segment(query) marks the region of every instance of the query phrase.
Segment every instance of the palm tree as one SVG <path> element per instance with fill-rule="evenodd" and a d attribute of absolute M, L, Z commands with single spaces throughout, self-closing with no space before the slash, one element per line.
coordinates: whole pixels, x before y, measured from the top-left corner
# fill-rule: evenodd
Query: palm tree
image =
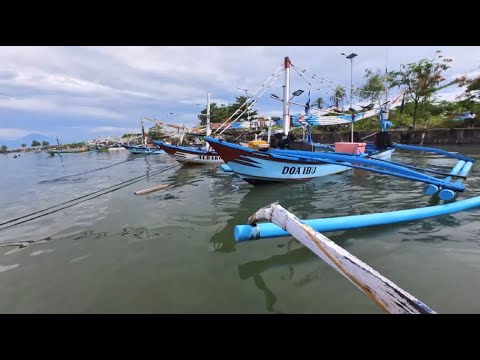
<path fill-rule="evenodd" d="M 337 86 L 334 91 L 334 93 L 331 97 L 330 99 L 335 105 L 338 109 L 340 102 L 342 102 L 346 97 L 346 92 L 344 88 L 342 86 L 338 85 Z"/>

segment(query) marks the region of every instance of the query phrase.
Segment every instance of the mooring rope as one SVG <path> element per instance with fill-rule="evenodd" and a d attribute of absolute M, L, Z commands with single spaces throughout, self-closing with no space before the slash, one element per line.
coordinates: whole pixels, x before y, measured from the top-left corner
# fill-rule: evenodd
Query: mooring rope
<path fill-rule="evenodd" d="M 240 109 L 251 101 L 261 89 L 263 89 L 268 82 L 271 82 L 267 89 L 271 86 L 280 75 L 283 70 L 283 64 L 281 64 L 274 73 L 270 75 L 258 89 L 253 93 L 251 97 L 247 98 L 247 100 L 228 118 L 212 133 L 215 134 L 230 121 L 231 121 L 234 116 L 240 111 Z M 257 97 L 257 99 L 247 106 L 245 110 L 238 115 L 232 122 L 235 121 L 242 116 L 245 112 L 249 110 L 253 105 L 263 94 L 267 90 L 264 90 L 261 95 Z M 221 132 L 227 129 L 228 127 Z"/>
<path fill-rule="evenodd" d="M 261 94 L 257 96 L 257 97 L 241 114 L 237 116 L 237 117 L 234 121 L 238 120 L 245 112 L 251 109 L 260 98 L 273 84 L 279 77 L 281 74 L 281 72 L 280 71 L 277 75 L 267 87 L 265 87 Z M 225 131 L 232 125 L 233 121 L 229 124 L 220 132 L 220 136 Z"/>
<path fill-rule="evenodd" d="M 106 169 L 111 167 L 116 166 L 129 161 L 131 161 L 134 159 L 128 159 L 130 160 L 125 160 L 117 163 L 102 167 L 95 169 L 90 170 L 83 172 L 71 174 L 52 179 L 40 181 L 37 183 L 40 184 L 54 182 L 63 179 L 68 178 L 74 176 L 84 175 L 87 174 Z"/>
<path fill-rule="evenodd" d="M 153 172 L 151 174 L 138 176 L 128 180 L 123 181 L 120 183 L 90 193 L 64 202 L 44 209 L 33 212 L 29 214 L 25 215 L 0 223 L 0 227 L 1 226 L 20 220 L 27 218 L 30 219 L 23 220 L 7 226 L 0 228 L 0 231 L 38 218 L 42 217 L 73 206 L 81 203 L 98 197 L 118 190 L 122 188 L 143 180 L 148 176 L 152 176 L 157 175 L 173 168 L 182 165 L 178 163 L 163 169 L 160 169 Z M 35 215 L 63 205 L 67 205 L 58 209 L 30 218 L 33 215 Z M 80 201 L 72 204 L 68 204 L 76 201 L 82 199 L 84 199 Z M 95 193 L 96 195 L 92 197 Z"/>

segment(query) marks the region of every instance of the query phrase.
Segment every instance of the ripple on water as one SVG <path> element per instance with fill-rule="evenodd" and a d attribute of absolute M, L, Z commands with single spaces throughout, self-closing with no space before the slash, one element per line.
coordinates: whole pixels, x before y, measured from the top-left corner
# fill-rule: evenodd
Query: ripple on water
<path fill-rule="evenodd" d="M 0 273 L 3 272 L 5 272 L 16 268 L 20 266 L 20 264 L 12 264 L 14 265 L 10 265 L 4 266 L 0 265 Z"/>
<path fill-rule="evenodd" d="M 0 286 L 0 311 L 49 312 L 272 312 L 375 312 L 368 299 L 310 252 L 289 237 L 255 242 L 236 243 L 233 237 L 234 225 L 246 223 L 249 216 L 262 207 L 276 201 L 302 219 L 354 215 L 429 206 L 435 203 L 422 194 L 423 184 L 359 171 L 350 171 L 301 184 L 262 186 L 254 187 L 232 174 L 223 174 L 208 169 L 176 167 L 125 188 L 33 221 L 0 232 L 0 245 L 10 244 L 0 256 L 0 272 L 9 289 Z M 478 210 L 430 219 L 359 230 L 328 233 L 329 238 L 348 250 L 440 312 L 452 309 L 480 312 L 480 305 L 468 299 L 480 297 L 480 280 L 476 280 L 480 266 L 480 231 Z M 9 186 L 0 188 L 0 198 L 5 205 L 1 216 L 8 219 L 70 199 L 173 164 L 169 159 L 138 157 L 122 165 L 56 183 L 37 183 L 42 180 L 88 170 L 125 159 L 129 154 L 110 156 L 70 157 L 66 159 L 37 159 L 43 170 L 35 168 L 34 156 L 27 176 L 22 167 L 9 170 Z M 411 159 L 398 152 L 400 161 L 423 165 L 451 166 L 433 155 Z M 480 192 L 480 178 L 474 170 L 467 183 L 467 191 L 458 198 L 468 198 Z M 168 190 L 138 197 L 132 192 L 159 184 L 170 183 Z M 22 278 L 31 281 L 30 287 L 21 286 Z M 452 293 L 469 295 L 455 298 L 447 295 Z M 48 245 L 39 245 L 53 240 L 56 244 Z"/>
<path fill-rule="evenodd" d="M 37 256 L 43 254 L 47 254 L 52 252 L 56 250 L 54 249 L 43 249 L 41 250 L 35 251 L 31 253 L 30 252 L 30 256 Z"/>

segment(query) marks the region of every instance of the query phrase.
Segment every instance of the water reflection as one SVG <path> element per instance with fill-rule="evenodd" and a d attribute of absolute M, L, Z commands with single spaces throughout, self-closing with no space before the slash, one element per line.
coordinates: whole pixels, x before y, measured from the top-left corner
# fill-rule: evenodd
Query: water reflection
<path fill-rule="evenodd" d="M 162 235 L 158 229 L 150 229 L 144 226 L 136 227 L 128 226 L 123 228 L 120 232 L 113 233 L 101 232 L 97 232 L 93 230 L 86 230 L 79 233 L 72 234 L 65 236 L 54 237 L 52 236 L 36 240 L 32 240 L 22 241 L 0 244 L 0 247 L 14 247 L 10 251 L 4 254 L 9 254 L 26 248 L 30 246 L 65 239 L 73 240 L 74 241 L 87 239 L 91 239 L 95 240 L 107 238 L 132 238 L 140 240 L 144 240 L 153 238 L 157 238 Z"/>
<path fill-rule="evenodd" d="M 316 191 L 319 189 L 319 184 L 314 182 L 292 185 L 276 184 L 269 186 L 251 186 L 239 178 L 234 179 L 226 179 L 217 181 L 211 194 L 212 203 L 214 207 L 227 212 L 228 219 L 224 228 L 214 234 L 210 240 L 215 251 L 224 252 L 230 252 L 235 251 L 234 229 L 236 225 L 246 224 L 249 217 L 254 214 L 257 210 L 274 202 L 279 201 L 282 206 L 292 211 L 300 218 L 304 218 L 311 217 L 311 214 L 317 212 L 317 208 L 312 200 Z"/>
<path fill-rule="evenodd" d="M 170 188 L 174 188 L 179 187 L 186 185 L 194 185 L 201 182 L 205 180 L 205 176 L 208 176 L 213 170 L 208 168 L 198 167 L 184 167 L 179 162 L 177 167 L 172 174 L 168 175 L 166 181 L 170 184 Z"/>
<path fill-rule="evenodd" d="M 46 243 L 57 239 L 52 239 L 52 236 L 51 236 L 36 240 L 19 241 L 17 242 L 6 243 L 0 244 L 0 247 L 13 247 L 13 249 L 6 253 L 5 254 L 13 253 L 14 252 L 25 248 L 31 245 Z"/>
<path fill-rule="evenodd" d="M 25 312 L 42 310 L 58 312 L 60 300 L 65 311 L 82 312 L 87 308 L 98 312 L 115 310 L 129 312 L 141 311 L 164 312 L 248 311 L 253 308 L 263 312 L 332 312 L 343 293 L 325 263 L 291 237 L 236 244 L 233 233 L 236 224 L 247 224 L 247 219 L 260 208 L 277 201 L 301 219 L 330 217 L 397 210 L 435 205 L 436 200 L 421 195 L 422 183 L 414 183 L 356 170 L 292 185 L 252 186 L 234 174 L 221 172 L 215 167 L 186 168 L 164 155 L 144 157 L 130 156 L 131 161 L 87 177 L 85 172 L 128 159 L 128 152 L 123 153 L 74 155 L 62 157 L 66 170 L 60 169 L 60 160 L 35 155 L 21 160 L 30 164 L 4 160 L 10 168 L 1 195 L 5 214 L 13 218 L 31 210 L 32 205 L 49 200 L 54 204 L 62 202 L 66 194 L 85 193 L 141 175 L 147 174 L 152 185 L 139 184 L 42 220 L 0 233 L 1 247 L 1 265 L 21 264 L 20 268 L 2 273 L 3 290 L 0 294 L 2 308 L 11 313 L 22 299 Z M 480 287 L 472 286 L 479 266 L 479 219 L 476 213 L 470 212 L 417 221 L 327 234 L 336 243 L 369 261 L 372 257 L 389 266 L 387 271 L 407 289 L 419 294 L 417 285 L 438 302 L 438 309 L 464 309 L 468 300 L 478 295 Z M 83 173 L 77 177 L 88 178 L 89 182 L 56 183 L 37 185 L 38 181 L 71 174 Z M 480 191 L 480 178 L 476 177 L 474 168 L 465 193 L 459 195 L 458 201 Z M 170 183 L 170 188 L 142 197 L 134 195 L 133 191 L 164 183 Z M 298 292 L 309 298 L 328 296 L 328 301 L 320 301 L 306 308 L 306 303 L 293 295 Z M 439 287 L 463 296 L 443 300 Z M 366 310 L 362 305 L 351 302 L 346 310 L 353 313 Z M 198 285 L 204 283 L 202 298 L 189 305 L 184 299 L 198 299 Z M 229 297 L 218 297 L 218 292 L 226 283 L 229 288 Z M 65 277 L 78 276 L 69 289 Z M 49 299 L 44 291 L 47 287 L 56 298 Z M 23 279 L 30 279 L 33 286 L 23 287 Z M 435 158 L 421 158 L 428 165 Z M 479 311 L 472 302 L 471 310 Z M 431 267 L 435 272 L 424 271 Z M 168 300 L 162 295 L 168 292 Z"/>
<path fill-rule="evenodd" d="M 151 169 L 150 158 L 149 156 L 144 156 L 144 160 L 146 164 L 146 181 L 150 181 L 150 173 Z"/>
<path fill-rule="evenodd" d="M 291 246 L 297 242 L 294 238 L 287 241 L 287 253 L 280 255 L 274 255 L 264 260 L 257 260 L 238 265 L 238 273 L 241 280 L 245 280 L 252 278 L 256 287 L 265 294 L 265 307 L 268 312 L 281 312 L 274 307 L 277 301 L 277 297 L 266 284 L 261 274 L 269 269 L 277 267 L 287 267 L 289 271 L 285 274 L 280 276 L 280 280 L 292 280 L 295 274 L 295 269 L 293 265 L 295 265 L 318 259 L 316 255 L 307 248 L 303 247 L 291 250 Z"/>

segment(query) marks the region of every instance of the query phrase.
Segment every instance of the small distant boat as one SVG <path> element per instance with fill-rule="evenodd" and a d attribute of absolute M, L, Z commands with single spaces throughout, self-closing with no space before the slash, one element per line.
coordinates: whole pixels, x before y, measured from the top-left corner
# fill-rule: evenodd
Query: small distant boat
<path fill-rule="evenodd" d="M 79 147 L 81 148 L 76 148 L 58 149 L 52 149 L 48 150 L 48 153 L 51 155 L 59 154 L 76 153 L 80 153 L 90 151 L 88 148 L 84 147 Z"/>
<path fill-rule="evenodd" d="M 113 151 L 126 150 L 126 149 L 123 145 L 119 144 L 114 144 L 116 145 L 113 145 L 109 147 L 108 146 L 108 151 Z"/>
<path fill-rule="evenodd" d="M 142 130 L 142 144 L 140 145 L 133 145 L 135 146 L 127 145 L 123 145 L 124 148 L 130 151 L 130 153 L 135 154 L 160 154 L 165 153 L 163 150 L 157 147 L 151 147 L 147 146 L 147 136 L 145 132 L 143 120 L 143 116 L 141 120 Z"/>
<path fill-rule="evenodd" d="M 130 151 L 130 153 L 135 154 L 161 154 L 166 152 L 161 149 L 162 148 L 157 147 L 153 147 L 151 148 L 147 146 L 141 145 L 129 146 L 131 145 L 123 145 L 124 148 Z"/>

